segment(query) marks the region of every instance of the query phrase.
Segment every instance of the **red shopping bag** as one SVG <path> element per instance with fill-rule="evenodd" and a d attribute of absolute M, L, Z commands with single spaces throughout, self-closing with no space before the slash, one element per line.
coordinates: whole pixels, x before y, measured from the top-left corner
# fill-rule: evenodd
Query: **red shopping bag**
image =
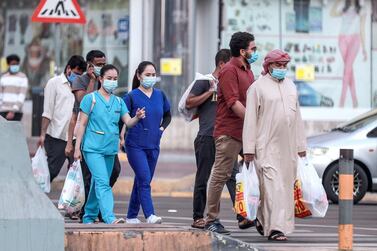
<path fill-rule="evenodd" d="M 300 218 L 304 218 L 312 215 L 311 211 L 307 208 L 303 201 L 302 189 L 301 182 L 300 180 L 296 180 L 294 186 L 294 193 L 295 211 L 295 217 Z"/>

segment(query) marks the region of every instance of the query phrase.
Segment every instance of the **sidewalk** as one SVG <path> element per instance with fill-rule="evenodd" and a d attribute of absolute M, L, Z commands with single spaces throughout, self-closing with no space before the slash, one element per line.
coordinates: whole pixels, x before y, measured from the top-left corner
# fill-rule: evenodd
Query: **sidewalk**
<path fill-rule="evenodd" d="M 160 156 L 152 183 L 152 192 L 154 196 L 187 197 L 192 197 L 194 186 L 196 168 L 194 152 L 193 150 L 175 150 L 161 150 Z M 132 190 L 134 174 L 127 160 L 127 156 L 123 153 L 119 153 L 119 160 L 120 158 L 122 168 L 121 173 L 113 189 L 114 195 L 129 195 Z M 67 165 L 64 165 L 58 177 L 52 182 L 52 191 L 61 191 L 67 171 Z M 37 149 L 37 142 L 38 138 L 34 137 L 32 138 L 28 138 L 28 145 L 31 157 Z M 363 200 L 367 202 L 377 202 L 377 193 L 367 193 Z M 229 198 L 229 194 L 225 188 L 222 197 L 225 198 Z"/>
<path fill-rule="evenodd" d="M 193 150 L 179 150 L 175 151 L 169 150 L 161 150 L 159 159 L 152 184 L 152 191 L 155 196 L 182 196 L 186 197 L 192 195 L 196 169 L 195 158 Z M 122 168 L 121 173 L 113 189 L 114 193 L 117 195 L 127 195 L 131 193 L 134 175 L 133 171 L 129 165 L 126 154 L 124 153 L 118 153 Z M 57 178 L 53 181 L 52 186 L 53 191 L 61 190 L 62 188 L 67 171 L 67 162 L 63 167 Z M 33 137 L 27 139 L 30 156 L 33 156 L 37 149 L 38 137 Z"/>

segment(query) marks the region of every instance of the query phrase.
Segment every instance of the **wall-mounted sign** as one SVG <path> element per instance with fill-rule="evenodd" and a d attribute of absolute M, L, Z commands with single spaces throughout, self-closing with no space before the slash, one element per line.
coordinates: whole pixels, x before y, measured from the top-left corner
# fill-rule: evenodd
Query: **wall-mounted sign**
<path fill-rule="evenodd" d="M 165 75 L 178 76 L 182 75 L 182 59 L 180 58 L 162 58 L 160 59 L 161 71 L 161 75 Z"/>
<path fill-rule="evenodd" d="M 296 70 L 295 74 L 296 80 L 309 81 L 314 81 L 315 79 L 315 69 L 314 65 L 311 65 L 301 64 L 296 66 Z"/>

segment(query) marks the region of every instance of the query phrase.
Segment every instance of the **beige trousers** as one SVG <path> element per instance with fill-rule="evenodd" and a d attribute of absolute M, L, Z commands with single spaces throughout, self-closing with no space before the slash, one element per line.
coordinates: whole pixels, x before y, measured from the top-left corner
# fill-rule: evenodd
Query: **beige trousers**
<path fill-rule="evenodd" d="M 242 148 L 242 142 L 235 139 L 229 136 L 221 135 L 215 140 L 216 152 L 214 165 L 211 172 L 209 184 L 207 193 L 207 199 L 208 211 L 206 221 L 206 223 L 210 223 L 216 220 L 219 214 L 220 208 L 220 204 L 221 194 L 226 183 L 231 176 L 234 164 L 237 159 L 240 152 Z"/>

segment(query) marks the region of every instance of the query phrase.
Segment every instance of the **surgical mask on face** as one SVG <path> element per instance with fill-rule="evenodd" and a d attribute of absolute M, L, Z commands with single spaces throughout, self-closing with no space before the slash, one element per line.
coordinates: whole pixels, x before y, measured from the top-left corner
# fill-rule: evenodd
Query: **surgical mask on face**
<path fill-rule="evenodd" d="M 287 71 L 287 69 L 285 69 L 273 68 L 271 74 L 271 76 L 279 80 L 281 80 L 285 78 Z"/>
<path fill-rule="evenodd" d="M 118 87 L 118 83 L 117 80 L 110 80 L 106 79 L 104 80 L 102 85 L 106 92 L 110 94 L 113 93 L 114 90 Z"/>
<path fill-rule="evenodd" d="M 259 57 L 259 53 L 256 51 L 252 53 L 249 57 L 250 58 L 247 58 L 248 63 L 251 64 L 255 62 Z"/>
<path fill-rule="evenodd" d="M 67 78 L 70 83 L 73 83 L 74 81 L 79 75 L 73 72 L 71 72 L 71 73 Z"/>
<path fill-rule="evenodd" d="M 10 65 L 9 68 L 9 72 L 12 73 L 18 73 L 20 70 L 20 66 L 18 65 Z"/>
<path fill-rule="evenodd" d="M 157 82 L 157 78 L 155 76 L 153 77 L 144 77 L 142 81 L 141 80 L 141 84 L 144 88 L 148 89 L 153 87 L 156 83 Z"/>
<path fill-rule="evenodd" d="M 94 66 L 94 73 L 97 77 L 101 75 L 100 74 L 102 67 L 96 66 Z"/>

